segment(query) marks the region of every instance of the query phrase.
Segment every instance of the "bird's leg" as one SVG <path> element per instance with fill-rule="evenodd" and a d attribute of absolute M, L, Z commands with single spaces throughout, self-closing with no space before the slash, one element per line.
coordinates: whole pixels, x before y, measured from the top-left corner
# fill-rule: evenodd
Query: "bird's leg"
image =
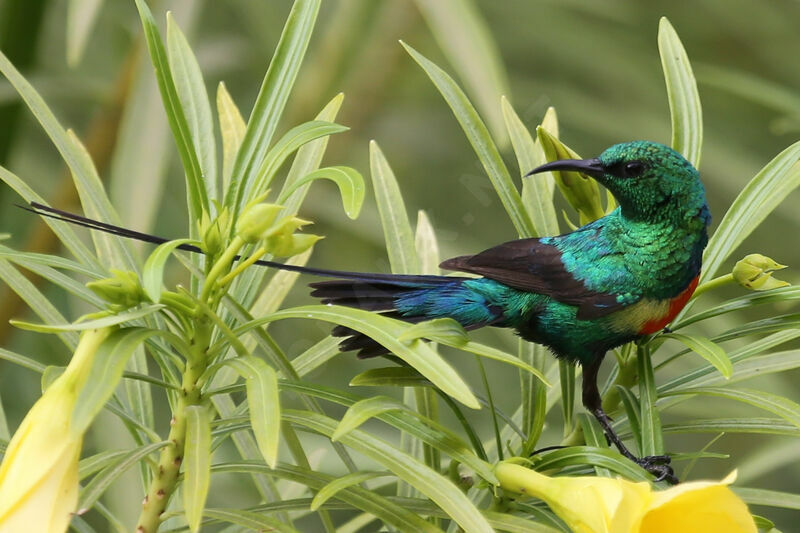
<path fill-rule="evenodd" d="M 656 481 L 665 480 L 673 484 L 679 483 L 670 464 L 670 456 L 664 455 L 638 457 L 628 450 L 611 426 L 611 420 L 602 407 L 602 403 L 597 384 L 598 372 L 604 356 L 600 355 L 587 364 L 583 366 L 583 376 L 582 399 L 584 407 L 595 417 L 600 424 L 609 442 L 615 445 L 621 454 L 657 477 Z"/>

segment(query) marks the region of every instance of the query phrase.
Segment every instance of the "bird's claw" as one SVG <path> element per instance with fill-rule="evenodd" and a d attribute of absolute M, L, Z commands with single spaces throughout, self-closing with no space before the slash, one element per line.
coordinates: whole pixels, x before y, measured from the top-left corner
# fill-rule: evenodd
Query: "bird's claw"
<path fill-rule="evenodd" d="M 653 456 L 647 456 L 634 460 L 638 465 L 656 477 L 655 482 L 666 481 L 671 484 L 677 484 L 679 481 L 670 465 L 671 457 L 667 455 L 655 455 Z"/>

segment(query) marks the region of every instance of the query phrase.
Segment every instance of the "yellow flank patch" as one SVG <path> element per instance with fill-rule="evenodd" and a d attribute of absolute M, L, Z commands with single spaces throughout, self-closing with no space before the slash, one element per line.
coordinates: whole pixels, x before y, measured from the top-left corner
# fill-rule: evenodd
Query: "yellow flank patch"
<path fill-rule="evenodd" d="M 639 332 L 649 322 L 664 318 L 669 312 L 670 300 L 643 299 L 638 302 L 622 310 L 615 313 L 611 316 L 610 325 L 613 330 L 622 333 Z"/>

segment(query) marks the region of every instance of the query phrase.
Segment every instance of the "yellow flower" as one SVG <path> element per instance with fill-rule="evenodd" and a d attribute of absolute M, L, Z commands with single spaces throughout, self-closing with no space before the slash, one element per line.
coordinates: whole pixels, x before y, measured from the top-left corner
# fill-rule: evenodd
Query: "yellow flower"
<path fill-rule="evenodd" d="M 83 434 L 71 428 L 72 412 L 79 394 L 88 376 L 95 353 L 113 329 L 106 328 L 84 332 L 72 359 L 66 369 L 47 389 L 26 415 L 10 442 L 0 468 L 0 532 L 34 531 L 51 532 L 66 531 L 78 501 L 78 464 Z"/>
<path fill-rule="evenodd" d="M 655 493 L 648 482 L 636 483 L 621 479 L 594 477 L 549 477 L 517 464 L 502 462 L 496 466 L 495 473 L 503 489 L 541 498 L 575 533 L 756 533 L 757 529 L 745 503 L 727 487 L 735 480 L 735 472 L 719 482 L 703 481 L 689 482 Z"/>

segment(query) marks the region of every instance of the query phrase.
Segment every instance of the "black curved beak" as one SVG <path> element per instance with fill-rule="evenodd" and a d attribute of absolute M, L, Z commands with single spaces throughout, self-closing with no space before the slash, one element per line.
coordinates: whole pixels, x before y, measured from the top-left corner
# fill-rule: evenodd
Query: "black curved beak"
<path fill-rule="evenodd" d="M 591 159 L 567 159 L 550 162 L 540 166 L 525 174 L 525 177 L 544 172 L 553 171 L 572 171 L 581 172 L 591 176 L 603 175 L 606 171 L 599 159 L 593 158 Z"/>

